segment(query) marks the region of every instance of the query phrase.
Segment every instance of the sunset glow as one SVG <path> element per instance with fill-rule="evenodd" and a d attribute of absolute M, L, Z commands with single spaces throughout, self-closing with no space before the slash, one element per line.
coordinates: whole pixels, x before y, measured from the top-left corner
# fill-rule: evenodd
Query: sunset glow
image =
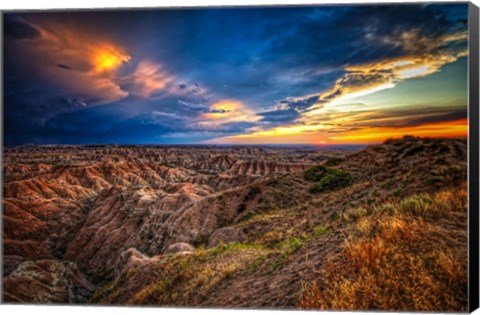
<path fill-rule="evenodd" d="M 127 62 L 131 59 L 130 57 L 117 51 L 112 48 L 101 48 L 95 53 L 94 57 L 93 62 L 96 72 L 100 73 L 115 70 L 119 67 L 122 63 Z"/>
<path fill-rule="evenodd" d="M 346 134 L 329 137 L 335 143 L 377 143 L 382 142 L 386 139 L 391 138 L 400 138 L 406 135 L 412 135 L 422 137 L 438 137 L 457 138 L 466 137 L 468 132 L 468 122 L 465 118 L 460 120 L 442 123 L 421 125 L 421 126 L 405 128 L 369 128 L 358 130 L 349 134 Z"/>

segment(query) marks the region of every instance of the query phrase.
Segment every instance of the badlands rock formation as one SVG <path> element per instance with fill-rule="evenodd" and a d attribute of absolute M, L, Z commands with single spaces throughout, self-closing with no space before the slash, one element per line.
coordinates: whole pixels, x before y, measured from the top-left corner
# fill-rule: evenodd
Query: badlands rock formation
<path fill-rule="evenodd" d="M 132 248 L 152 256 L 164 253 L 172 245 L 183 241 L 192 245 L 207 239 L 218 228 L 231 221 L 240 213 L 247 210 L 251 201 L 242 202 L 248 186 L 287 174 L 301 172 L 318 161 L 343 152 L 339 151 L 322 151 L 245 147 L 220 148 L 200 146 L 196 147 L 114 146 L 23 146 L 6 148 L 4 159 L 4 205 L 3 226 L 4 253 L 3 262 L 5 293 L 5 301 L 40 302 L 73 302 L 92 287 L 82 277 L 86 277 L 95 284 L 111 279 L 122 264 L 122 253 Z M 42 282 L 37 274 L 58 278 L 61 289 L 47 281 Z M 16 293 L 17 282 L 30 288 L 23 293 Z M 75 284 L 82 290 L 66 290 Z M 33 269 L 37 270 L 30 275 L 25 271 Z M 71 279 L 71 274 L 77 275 L 76 282 Z"/>
<path fill-rule="evenodd" d="M 345 263 L 346 240 L 357 236 L 356 223 L 368 221 L 368 216 L 382 209 L 392 209 L 414 198 L 429 200 L 436 194 L 459 193 L 466 183 L 467 149 L 466 140 L 446 139 L 423 139 L 406 137 L 356 151 L 303 148 L 177 146 L 34 146 L 6 147 L 4 156 L 3 271 L 4 300 L 8 302 L 121 304 L 226 307 L 308 307 L 305 290 L 311 283 L 319 284 L 321 290 L 326 290 L 330 272 Z M 455 218 L 455 225 L 441 221 L 430 222 L 435 226 L 434 234 L 442 233 L 453 244 L 435 243 L 435 249 L 452 258 L 459 280 L 466 269 L 466 207 L 457 202 L 448 218 Z M 311 193 L 312 182 L 305 179 L 304 171 L 318 164 L 352 175 L 353 181 L 347 186 L 319 193 Z M 453 302 L 448 305 L 432 304 L 424 309 L 458 309 L 465 297 L 460 285 L 458 290 L 441 300 Z M 448 282 L 436 271 L 428 280 L 437 288 Z M 429 224 L 430 217 L 412 217 L 420 224 Z"/>

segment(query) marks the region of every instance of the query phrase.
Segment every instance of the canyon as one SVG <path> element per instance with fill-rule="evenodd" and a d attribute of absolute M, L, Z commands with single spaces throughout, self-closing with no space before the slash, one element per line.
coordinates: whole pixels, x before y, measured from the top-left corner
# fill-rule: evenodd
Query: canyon
<path fill-rule="evenodd" d="M 400 204 L 413 196 L 429 196 L 466 186 L 467 148 L 465 139 L 434 139 L 406 137 L 361 149 L 321 147 L 206 146 L 49 145 L 5 147 L 3 162 L 3 300 L 8 303 L 66 303 L 275 308 L 295 308 L 304 305 L 306 284 L 325 284 L 329 267 L 341 264 L 346 240 L 352 235 L 360 212 L 370 213 L 386 203 Z M 352 182 L 320 193 L 314 193 L 304 172 L 318 165 L 351 175 Z M 445 226 L 444 232 L 456 240 L 447 246 L 457 246 L 458 262 L 466 255 L 466 209 L 459 207 L 458 226 Z M 467 270 L 461 263 L 458 268 Z"/>

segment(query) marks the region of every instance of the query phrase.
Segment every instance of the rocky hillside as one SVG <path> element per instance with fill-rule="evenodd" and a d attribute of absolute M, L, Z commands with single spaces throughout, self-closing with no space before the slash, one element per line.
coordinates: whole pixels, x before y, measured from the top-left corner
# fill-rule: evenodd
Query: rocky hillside
<path fill-rule="evenodd" d="M 344 153 L 336 150 L 297 150 L 251 147 L 206 147 L 104 146 L 23 146 L 6 148 L 4 158 L 4 212 L 3 219 L 5 300 L 10 301 L 40 301 L 63 302 L 85 299 L 92 287 L 113 277 L 115 270 L 122 268 L 121 254 L 131 247 L 151 255 L 163 253 L 172 243 L 180 240 L 193 243 L 209 235 L 228 220 L 233 220 L 249 185 L 287 174 L 301 172 L 317 162 Z M 51 296 L 56 289 L 48 286 L 43 291 L 38 288 L 47 285 L 34 276 L 28 277 L 24 266 L 48 277 L 60 277 L 66 288 L 73 287 L 64 294 Z M 210 202 L 223 198 L 231 204 L 221 206 L 231 211 L 218 215 L 209 210 Z M 66 274 L 64 279 L 56 266 L 65 266 L 80 277 L 82 281 L 70 281 Z M 26 294 L 18 295 L 16 285 L 22 282 Z"/>
<path fill-rule="evenodd" d="M 32 146 L 7 148 L 4 158 L 4 300 L 11 302 L 74 302 L 108 304 L 175 305 L 222 307 L 334 308 L 456 310 L 465 310 L 466 256 L 466 200 L 460 198 L 465 190 L 467 163 L 466 140 L 403 138 L 357 151 L 232 147 Z M 427 269 L 420 279 L 439 289 L 427 292 L 446 295 L 443 300 L 422 302 L 410 292 L 392 292 L 392 296 L 405 294 L 405 305 L 394 305 L 393 300 L 358 303 L 363 287 L 348 295 L 334 284 L 374 281 L 379 290 L 385 285 L 378 270 L 398 267 L 385 256 L 378 255 L 370 259 L 387 259 L 382 266 L 358 261 L 356 252 L 350 246 L 364 246 L 375 253 L 379 245 L 393 252 L 395 246 L 404 246 L 403 259 L 420 259 L 414 270 Z M 403 224 L 397 240 L 389 231 L 374 228 L 386 224 Z M 411 281 L 412 288 L 419 284 L 411 275 L 408 265 L 398 281 Z M 422 244 L 419 252 L 407 247 L 414 240 Z M 447 240 L 434 245 L 429 240 L 439 235 Z M 355 267 L 354 272 L 343 274 L 333 271 Z M 448 193 L 459 197 L 454 203 L 448 204 Z M 438 265 L 451 267 L 451 272 L 433 268 Z M 429 214 L 440 207 L 444 210 L 436 216 Z M 456 286 L 448 291 L 446 284 L 453 281 Z M 422 199 L 421 205 L 407 203 Z M 418 253 L 430 253 L 425 258 Z"/>

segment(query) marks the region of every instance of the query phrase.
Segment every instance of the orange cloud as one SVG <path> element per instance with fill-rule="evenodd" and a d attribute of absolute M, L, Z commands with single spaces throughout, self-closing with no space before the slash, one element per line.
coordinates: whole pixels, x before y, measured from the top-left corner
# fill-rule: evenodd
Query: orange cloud
<path fill-rule="evenodd" d="M 93 49 L 92 54 L 92 62 L 96 73 L 101 73 L 113 71 L 117 70 L 122 64 L 129 61 L 131 57 L 127 55 L 120 50 L 110 45 L 105 44 L 100 46 Z"/>
<path fill-rule="evenodd" d="M 120 45 L 94 33 L 82 31 L 67 23 L 58 23 L 43 19 L 35 19 L 30 23 L 39 31 L 40 36 L 31 40 L 14 43 L 25 56 L 26 64 L 34 75 L 47 84 L 51 82 L 55 85 L 58 95 L 68 97 L 66 96 L 82 99 L 87 106 L 104 104 L 114 102 L 126 97 L 129 93 L 121 88 L 118 82 L 117 71 L 132 58 Z"/>
<path fill-rule="evenodd" d="M 131 77 L 133 81 L 133 85 L 131 88 L 131 93 L 145 98 L 153 96 L 161 92 L 165 92 L 166 88 L 170 88 L 175 78 L 162 70 L 160 65 L 149 61 L 141 61 L 138 65 Z"/>
<path fill-rule="evenodd" d="M 133 95 L 145 98 L 161 96 L 166 93 L 177 94 L 188 93 L 177 88 L 174 81 L 175 77 L 164 70 L 160 64 L 145 60 L 138 62 L 134 71 L 129 74 L 120 75 L 120 69 L 133 59 L 120 45 L 97 33 L 76 28 L 68 23 L 60 23 L 42 19 L 33 21 L 35 28 L 39 30 L 41 36 L 35 40 L 35 44 L 26 43 L 24 49 L 32 56 L 28 59 L 37 60 L 32 65 L 37 73 L 42 76 L 45 81 L 52 81 L 62 95 L 70 95 L 85 100 L 86 105 L 99 105 L 113 102 L 123 99 L 129 95 Z M 58 64 L 65 65 L 59 68 Z"/>

